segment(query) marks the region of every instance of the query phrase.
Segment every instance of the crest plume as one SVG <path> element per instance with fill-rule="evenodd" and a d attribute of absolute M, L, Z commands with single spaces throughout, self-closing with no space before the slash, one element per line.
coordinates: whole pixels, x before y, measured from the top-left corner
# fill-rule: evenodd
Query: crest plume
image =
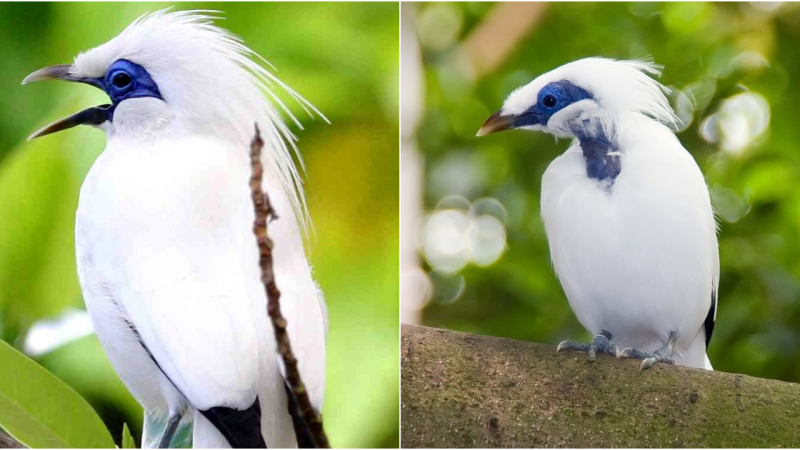
<path fill-rule="evenodd" d="M 116 37 L 102 45 L 77 56 L 72 69 L 74 76 L 100 77 L 116 60 L 125 59 L 144 66 L 157 82 L 166 103 L 170 105 L 177 125 L 192 132 L 229 140 L 246 153 L 253 135 L 254 123 L 258 124 L 265 142 L 266 170 L 272 170 L 290 199 L 298 222 L 305 228 L 309 222 L 303 193 L 301 173 L 305 168 L 296 145 L 296 138 L 281 117 L 281 111 L 301 130 L 303 126 L 275 93 L 282 90 L 301 105 L 310 116 L 317 115 L 328 121 L 315 107 L 268 70 L 273 68 L 267 61 L 244 44 L 243 40 L 214 24 L 220 13 L 216 11 L 171 11 L 167 9 L 143 15 Z M 297 158 L 300 170 L 295 165 L 292 154 Z"/>
<path fill-rule="evenodd" d="M 589 57 L 566 64 L 542 75 L 529 84 L 518 89 L 509 95 L 503 107 L 504 112 L 521 113 L 535 100 L 535 94 L 548 83 L 558 80 L 568 80 L 592 93 L 593 97 L 612 115 L 624 112 L 639 112 L 667 125 L 674 124 L 678 121 L 665 95 L 670 90 L 650 76 L 661 76 L 661 66 L 646 60 L 617 60 L 599 57 Z"/>

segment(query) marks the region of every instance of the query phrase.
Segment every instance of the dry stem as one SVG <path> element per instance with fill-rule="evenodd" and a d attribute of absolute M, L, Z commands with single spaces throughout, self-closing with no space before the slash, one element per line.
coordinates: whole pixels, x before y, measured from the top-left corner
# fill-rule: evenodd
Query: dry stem
<path fill-rule="evenodd" d="M 25 446 L 12 437 L 4 430 L 0 427 L 0 448 L 9 448 L 14 449 L 21 448 L 25 448 Z"/>
<path fill-rule="evenodd" d="M 329 443 L 323 427 L 321 418 L 311 404 L 308 394 L 300 376 L 296 359 L 292 351 L 287 329 L 286 319 L 282 316 L 280 306 L 280 292 L 275 282 L 272 255 L 273 241 L 267 236 L 267 224 L 269 220 L 277 217 L 271 205 L 269 197 L 262 189 L 263 166 L 261 162 L 261 154 L 264 144 L 256 124 L 254 139 L 251 144 L 250 158 L 251 162 L 251 175 L 250 182 L 251 196 L 255 211 L 255 218 L 253 230 L 257 240 L 259 251 L 259 263 L 261 271 L 261 280 L 265 287 L 268 301 L 268 313 L 273 325 L 278 351 L 284 363 L 288 384 L 297 401 L 299 414 L 304 423 L 309 430 L 316 448 L 330 448 Z"/>

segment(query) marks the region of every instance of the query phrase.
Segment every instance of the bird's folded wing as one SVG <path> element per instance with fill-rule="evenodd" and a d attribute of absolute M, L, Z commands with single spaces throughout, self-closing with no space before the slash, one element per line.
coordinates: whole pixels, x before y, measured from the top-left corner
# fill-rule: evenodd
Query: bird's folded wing
<path fill-rule="evenodd" d="M 327 313 L 322 295 L 312 282 L 315 292 L 307 297 L 293 296 L 288 298 L 284 295 L 281 302 L 284 316 L 287 320 L 289 335 L 293 351 L 298 362 L 298 368 L 312 404 L 317 411 L 321 413 L 324 399 L 326 356 L 326 331 Z M 281 362 L 280 366 L 281 372 L 285 379 L 286 375 L 285 368 Z"/>
<path fill-rule="evenodd" d="M 127 271 L 132 289 L 127 298 L 122 299 L 131 321 L 161 370 L 196 409 L 203 409 L 218 406 L 241 408 L 248 407 L 255 399 L 260 361 L 257 339 L 265 339 L 266 329 L 257 330 L 253 295 L 248 291 L 241 259 L 223 239 L 209 239 L 203 244 L 185 245 L 179 242 L 159 248 L 141 246 L 134 250 L 140 255 L 129 260 L 143 263 Z"/>
<path fill-rule="evenodd" d="M 252 233 L 252 210 L 246 184 L 247 174 L 243 168 L 232 163 L 224 150 L 204 141 L 186 142 L 158 148 L 149 179 L 138 182 L 137 189 L 146 190 L 147 195 L 132 196 L 128 206 L 131 215 L 125 231 L 115 242 L 122 257 L 114 277 L 127 288 L 120 292 L 120 300 L 142 340 L 160 368 L 196 409 L 222 406 L 245 409 L 255 400 L 262 352 L 269 337 L 265 315 L 265 295 L 258 278 L 257 251 Z M 184 171 L 178 173 L 157 169 L 161 167 L 177 167 L 176 158 L 183 162 Z M 186 153 L 173 150 L 181 145 L 192 149 L 192 158 L 182 157 Z M 148 201 L 137 201 L 142 196 Z"/>
<path fill-rule="evenodd" d="M 292 217 L 286 217 L 279 213 L 280 219 L 270 222 L 269 233 L 274 243 L 274 271 L 276 283 L 281 292 L 281 308 L 288 325 L 288 331 L 294 354 L 298 361 L 298 366 L 304 383 L 314 407 L 321 412 L 324 394 L 327 322 L 327 312 L 322 292 L 311 277 L 311 271 L 304 251 L 301 234 Z M 267 179 L 264 186 L 272 201 L 274 208 L 278 211 L 290 211 L 291 206 L 286 196 L 282 195 L 279 186 Z M 280 365 L 281 373 L 285 376 L 285 370 L 281 361 Z"/>

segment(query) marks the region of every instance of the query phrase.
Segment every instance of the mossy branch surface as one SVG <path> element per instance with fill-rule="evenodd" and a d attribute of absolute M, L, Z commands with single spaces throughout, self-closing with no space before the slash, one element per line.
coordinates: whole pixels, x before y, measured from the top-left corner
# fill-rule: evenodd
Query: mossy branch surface
<path fill-rule="evenodd" d="M 249 182 L 255 213 L 253 229 L 259 250 L 259 263 L 261 271 L 261 280 L 265 288 L 268 301 L 267 310 L 274 330 L 278 351 L 283 361 L 288 385 L 297 402 L 299 415 L 307 428 L 316 448 L 329 448 L 330 444 L 324 430 L 321 417 L 313 407 L 300 375 L 296 358 L 292 350 L 287 329 L 287 321 L 282 315 L 280 307 L 280 292 L 275 282 L 272 253 L 273 243 L 267 232 L 268 221 L 278 218 L 271 205 L 269 197 L 262 189 L 263 168 L 261 157 L 264 143 L 257 125 L 250 149 L 251 175 Z"/>
<path fill-rule="evenodd" d="M 736 374 L 659 364 L 643 372 L 638 371 L 640 361 L 598 355 L 595 363 L 586 362 L 586 354 L 571 352 L 557 353 L 554 347 L 540 344 L 403 324 L 401 352 L 402 373 L 401 440 L 403 447 L 568 447 L 587 448 L 612 447 L 800 447 L 800 385 Z"/>

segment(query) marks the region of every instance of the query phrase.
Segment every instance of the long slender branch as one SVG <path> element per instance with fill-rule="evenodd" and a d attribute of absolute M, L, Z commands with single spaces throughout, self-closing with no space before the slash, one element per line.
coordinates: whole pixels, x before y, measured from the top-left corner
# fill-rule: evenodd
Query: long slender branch
<path fill-rule="evenodd" d="M 0 427 L 0 448 L 10 448 L 14 449 L 21 448 L 25 448 L 25 446 L 18 441 L 12 437 L 4 430 Z"/>
<path fill-rule="evenodd" d="M 261 160 L 261 155 L 264 143 L 256 123 L 254 139 L 251 143 L 250 157 L 251 161 L 251 177 L 249 182 L 251 191 L 251 196 L 255 211 L 255 218 L 253 230 L 257 240 L 259 251 L 259 263 L 261 271 L 261 280 L 265 287 L 268 301 L 268 313 L 273 325 L 278 351 L 284 363 L 288 384 L 297 401 L 299 414 L 304 423 L 309 430 L 316 448 L 330 448 L 329 442 L 324 430 L 321 418 L 311 404 L 306 388 L 302 381 L 295 356 L 292 351 L 287 329 L 287 321 L 282 315 L 280 307 L 280 292 L 275 282 L 272 253 L 273 243 L 267 233 L 267 224 L 269 220 L 277 217 L 271 205 L 269 197 L 262 189 L 263 167 Z"/>

